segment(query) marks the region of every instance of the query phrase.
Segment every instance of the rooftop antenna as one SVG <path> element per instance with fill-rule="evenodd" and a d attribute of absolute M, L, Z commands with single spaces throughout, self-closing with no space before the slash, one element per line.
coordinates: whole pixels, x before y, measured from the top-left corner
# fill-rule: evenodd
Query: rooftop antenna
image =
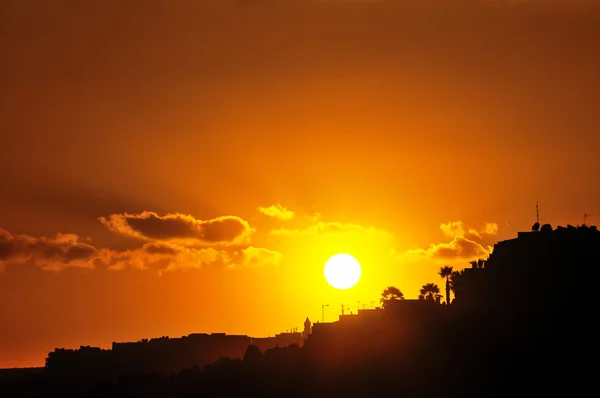
<path fill-rule="evenodd" d="M 539 231 L 540 227 L 539 218 L 539 202 L 536 202 L 536 222 L 532 227 L 532 231 L 536 232 Z"/>
<path fill-rule="evenodd" d="M 343 316 L 344 314 L 344 306 L 345 305 L 341 304 L 341 312 Z"/>

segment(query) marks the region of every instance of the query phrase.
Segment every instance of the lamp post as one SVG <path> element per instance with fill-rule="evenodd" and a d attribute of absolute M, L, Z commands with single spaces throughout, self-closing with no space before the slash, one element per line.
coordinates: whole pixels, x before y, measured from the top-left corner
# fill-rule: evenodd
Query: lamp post
<path fill-rule="evenodd" d="M 329 306 L 329 304 L 325 305 L 326 304 L 322 304 L 322 321 L 324 324 L 324 308 Z"/>

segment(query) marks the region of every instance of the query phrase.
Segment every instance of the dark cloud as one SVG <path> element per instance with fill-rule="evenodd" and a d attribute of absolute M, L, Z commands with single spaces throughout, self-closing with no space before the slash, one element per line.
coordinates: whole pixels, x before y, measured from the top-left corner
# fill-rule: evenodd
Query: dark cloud
<path fill-rule="evenodd" d="M 36 238 L 25 235 L 16 235 L 14 236 L 7 231 L 0 229 L 0 268 L 4 268 L 7 263 L 24 263 L 30 261 L 35 265 L 46 270 L 59 270 L 70 267 L 87 268 L 94 268 L 95 262 L 102 258 L 102 253 L 93 246 L 81 240 L 77 235 L 60 233 L 53 237 L 44 237 Z"/>
<path fill-rule="evenodd" d="M 152 241 L 179 242 L 186 245 L 241 244 L 249 241 L 250 234 L 254 231 L 245 220 L 235 216 L 224 216 L 209 220 L 198 220 L 191 216 L 177 213 L 173 213 L 161 216 L 153 212 L 146 211 L 138 214 L 113 214 L 107 218 L 102 217 L 98 220 L 110 230 L 125 235 Z"/>

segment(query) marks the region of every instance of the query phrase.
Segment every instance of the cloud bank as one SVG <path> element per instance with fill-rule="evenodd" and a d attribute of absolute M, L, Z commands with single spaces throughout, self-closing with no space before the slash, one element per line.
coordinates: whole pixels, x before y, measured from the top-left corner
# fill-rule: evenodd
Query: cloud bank
<path fill-rule="evenodd" d="M 492 247 L 484 243 L 486 237 L 495 236 L 498 232 L 498 224 L 491 222 L 487 222 L 480 230 L 476 230 L 467 226 L 463 221 L 452 221 L 439 225 L 442 232 L 451 240 L 448 242 L 433 244 L 426 248 L 409 250 L 403 253 L 399 254 L 399 259 L 403 260 L 416 261 L 423 259 L 430 259 L 444 261 L 468 261 L 481 258 L 486 258 L 492 252 Z"/>
<path fill-rule="evenodd" d="M 60 271 L 69 268 L 103 268 L 113 271 L 132 269 L 155 272 L 160 275 L 166 272 L 187 269 L 198 269 L 208 266 L 219 266 L 231 268 L 274 266 L 280 263 L 282 256 L 279 252 L 249 245 L 250 236 L 254 231 L 246 221 L 237 216 L 224 216 L 209 220 L 198 220 L 191 216 L 175 213 L 161 216 L 149 210 L 138 214 L 114 214 L 106 218 L 101 216 L 100 222 L 111 231 L 124 236 L 135 237 L 146 242 L 138 248 L 119 251 L 108 248 L 98 248 L 77 235 L 59 233 L 52 237 L 34 237 L 27 235 L 13 235 L 4 229 L 0 229 L 0 271 L 4 270 L 8 264 L 23 264 L 27 263 L 46 271 Z"/>

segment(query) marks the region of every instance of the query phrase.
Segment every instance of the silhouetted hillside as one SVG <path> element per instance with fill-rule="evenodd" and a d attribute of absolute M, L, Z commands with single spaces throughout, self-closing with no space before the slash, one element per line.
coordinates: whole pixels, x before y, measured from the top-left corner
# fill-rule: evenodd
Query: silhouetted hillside
<path fill-rule="evenodd" d="M 83 349 L 86 355 L 71 363 L 64 352 L 63 365 L 71 367 L 67 378 L 52 378 L 55 369 L 50 355 L 46 375 L 31 379 L 4 383 L 2 396 L 209 397 L 334 397 L 390 395 L 406 397 L 559 396 L 576 396 L 587 388 L 584 357 L 593 347 L 591 323 L 595 312 L 592 290 L 588 286 L 594 267 L 600 263 L 600 232 L 594 227 L 543 228 L 538 231 L 519 234 L 518 238 L 497 243 L 489 259 L 454 276 L 456 300 L 450 305 L 440 304 L 433 300 L 391 300 L 384 309 L 362 310 L 354 315 L 341 315 L 337 322 L 310 325 L 310 321 L 305 325 L 307 338 L 302 347 L 298 344 L 262 350 L 240 335 L 231 340 L 235 354 L 203 366 L 191 366 L 185 371 L 169 372 L 174 363 L 190 363 L 203 354 L 183 344 L 177 348 L 167 339 L 135 346 L 115 345 L 112 350 L 119 353 L 118 360 L 110 360 L 106 350 Z M 118 370 L 120 377 L 110 377 L 96 370 L 101 365 Z M 189 343 L 198 337 L 187 336 Z M 161 371 L 149 369 L 161 365 Z M 147 352 L 142 357 L 136 350 Z"/>

